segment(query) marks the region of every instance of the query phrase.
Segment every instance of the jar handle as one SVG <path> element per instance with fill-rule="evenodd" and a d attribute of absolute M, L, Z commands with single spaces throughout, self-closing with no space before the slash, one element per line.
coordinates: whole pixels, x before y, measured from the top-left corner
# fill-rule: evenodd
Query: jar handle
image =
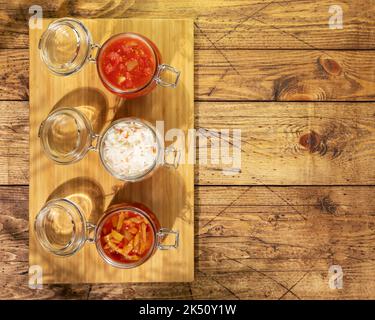
<path fill-rule="evenodd" d="M 154 79 L 158 85 L 165 87 L 170 87 L 174 88 L 176 87 L 180 77 L 180 71 L 169 65 L 165 64 L 160 64 L 158 67 L 158 69 Z M 166 81 L 161 78 L 161 74 L 165 71 L 168 71 L 174 74 L 175 74 L 175 80 L 174 82 L 170 82 Z"/>
<path fill-rule="evenodd" d="M 94 151 L 98 151 L 99 145 L 99 141 L 100 135 L 96 134 L 91 134 L 91 143 L 88 149 Z M 96 139 L 96 141 L 95 145 L 92 143 L 95 141 Z"/>
<path fill-rule="evenodd" d="M 43 121 L 42 121 L 39 127 L 38 132 L 38 138 L 40 138 L 41 137 L 41 133 L 43 128 L 45 124 L 45 120 Z"/>
<path fill-rule="evenodd" d="M 179 244 L 179 232 L 165 228 L 161 228 L 157 233 L 157 241 L 156 239 L 157 244 L 157 248 L 161 250 L 165 250 L 174 249 L 178 248 Z M 162 242 L 165 238 L 167 235 L 171 235 L 169 234 L 174 235 L 175 239 L 174 244 L 166 245 L 162 244 Z"/>
<path fill-rule="evenodd" d="M 174 147 L 172 146 L 168 146 L 170 147 L 165 148 L 164 153 L 164 165 L 168 166 L 166 167 L 178 168 L 181 156 L 181 152 Z M 172 157 L 172 161 L 166 161 L 167 157 L 169 154 L 173 154 Z"/>
<path fill-rule="evenodd" d="M 90 53 L 88 59 L 91 62 L 96 63 L 97 57 L 101 47 L 99 44 L 93 43 L 90 46 Z M 97 50 L 97 51 L 95 55 L 95 57 L 93 57 L 93 52 L 96 48 Z"/>
<path fill-rule="evenodd" d="M 90 243 L 94 243 L 95 241 L 95 237 L 90 236 L 90 233 L 95 230 L 96 226 L 93 224 L 89 222 L 87 222 L 86 225 L 86 241 Z"/>

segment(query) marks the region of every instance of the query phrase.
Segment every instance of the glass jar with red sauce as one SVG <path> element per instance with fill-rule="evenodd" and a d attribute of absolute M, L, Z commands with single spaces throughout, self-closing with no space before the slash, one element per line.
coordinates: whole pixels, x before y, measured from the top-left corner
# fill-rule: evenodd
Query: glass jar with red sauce
<path fill-rule="evenodd" d="M 179 232 L 162 228 L 156 215 L 147 207 L 138 203 L 124 203 L 111 206 L 104 213 L 96 225 L 91 224 L 86 220 L 84 212 L 77 204 L 67 199 L 55 199 L 46 203 L 35 218 L 34 227 L 35 236 L 41 246 L 48 252 L 60 256 L 71 256 L 80 250 L 86 242 L 95 243 L 98 252 L 105 262 L 115 267 L 127 269 L 136 267 L 144 263 L 152 257 L 158 249 L 162 250 L 177 249 L 179 244 Z M 168 236 L 174 237 L 173 243 L 169 244 L 163 243 Z"/>
<path fill-rule="evenodd" d="M 172 66 L 162 63 L 162 59 L 159 49 L 151 40 L 144 36 L 139 34 L 128 32 L 117 34 L 106 40 L 103 45 L 95 44 L 89 31 L 81 21 L 71 18 L 62 18 L 51 23 L 41 37 L 39 43 L 40 57 L 52 73 L 62 76 L 66 76 L 78 72 L 87 61 L 96 62 L 98 75 L 105 87 L 111 92 L 123 98 L 131 99 L 146 95 L 154 89 L 157 85 L 175 88 L 179 80 L 180 72 Z M 169 82 L 162 78 L 165 71 L 174 75 L 174 82 Z"/>

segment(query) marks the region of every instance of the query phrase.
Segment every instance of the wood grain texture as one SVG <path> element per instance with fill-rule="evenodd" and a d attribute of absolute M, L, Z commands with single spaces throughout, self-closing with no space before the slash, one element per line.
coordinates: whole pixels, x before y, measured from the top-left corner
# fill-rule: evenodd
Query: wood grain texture
<path fill-rule="evenodd" d="M 191 18 L 196 20 L 196 46 L 200 49 L 214 48 L 227 49 L 231 48 L 274 49 L 286 48 L 297 49 L 309 49 L 313 48 L 324 49 L 374 49 L 375 27 L 371 21 L 375 13 L 374 0 L 342 0 L 338 3 L 333 3 L 328 0 L 305 0 L 283 1 L 259 0 L 212 0 L 203 2 L 199 0 L 174 1 L 166 0 L 124 0 L 66 1 L 62 0 L 52 1 L 41 0 L 36 3 L 43 8 L 43 16 L 53 18 L 71 16 L 90 18 L 130 17 L 151 18 Z M 28 21 L 31 15 L 28 11 L 30 6 L 35 5 L 35 1 L 29 0 L 8 1 L 1 0 L 0 5 L 1 14 L 0 25 L 0 48 L 28 48 Z M 335 30 L 330 29 L 328 24 L 330 16 L 329 7 L 334 4 L 341 5 L 344 16 L 344 28 Z"/>
<path fill-rule="evenodd" d="M 137 117 L 148 121 L 155 125 L 155 121 L 165 121 L 165 130 L 176 128 L 186 131 L 194 126 L 193 77 L 193 24 L 191 20 L 166 20 L 125 19 L 121 20 L 87 20 L 83 21 L 95 40 L 102 43 L 111 35 L 127 30 L 142 34 L 154 41 L 162 53 L 163 60 L 181 71 L 180 81 L 176 89 L 159 88 L 145 97 L 130 101 L 123 100 L 106 90 L 100 81 L 95 64 L 88 64 L 78 73 L 67 78 L 55 76 L 50 73 L 39 58 L 38 45 L 42 30 L 32 32 L 30 36 L 30 182 L 30 239 L 29 262 L 43 267 L 43 282 L 48 283 L 92 283 L 192 281 L 194 277 L 193 211 L 194 183 L 194 172 L 193 165 L 181 164 L 177 170 L 162 167 L 150 178 L 134 184 L 125 184 L 110 175 L 101 164 L 98 153 L 92 151 L 80 161 L 68 166 L 55 164 L 45 155 L 38 137 L 39 126 L 51 111 L 63 107 L 75 107 L 85 114 L 90 120 L 95 133 L 103 133 L 106 127 L 114 120 L 127 116 Z M 147 206 L 157 215 L 162 227 L 180 231 L 180 244 L 177 250 L 160 250 L 147 262 L 136 268 L 125 270 L 111 267 L 102 260 L 94 245 L 87 245 L 73 256 L 65 259 L 49 255 L 37 244 L 33 227 L 35 216 L 46 202 L 55 198 L 68 198 L 80 204 L 91 221 L 95 223 L 109 204 L 139 202 Z M 177 105 L 180 112 L 173 112 Z"/>
<path fill-rule="evenodd" d="M 374 54 L 375 26 L 373 22 L 375 6 L 373 0 L 341 0 L 337 3 L 327 0 L 301 0 L 283 1 L 261 0 L 189 0 L 183 1 L 151 0 L 37 1 L 43 8 L 44 17 L 63 17 L 194 18 L 195 48 L 195 100 L 209 102 L 196 104 L 195 127 L 203 129 L 203 133 L 221 126 L 242 129 L 242 162 L 245 172 L 257 171 L 259 175 L 224 176 L 218 166 L 200 166 L 196 168 L 196 183 L 220 184 L 225 182 L 226 186 L 200 186 L 195 189 L 195 281 L 191 283 L 172 283 L 92 285 L 45 285 L 42 291 L 27 289 L 28 248 L 28 187 L 13 184 L 28 184 L 28 78 L 29 61 L 28 8 L 35 0 L 0 1 L 0 100 L 23 100 L 19 102 L 0 101 L 0 184 L 9 184 L 0 188 L 0 286 L 0 299 L 134 299 L 138 298 L 225 299 L 375 299 L 374 274 L 374 196 L 374 187 L 357 187 L 272 186 L 267 183 L 310 183 L 307 177 L 311 176 L 316 183 L 373 184 L 373 103 L 234 103 L 225 100 L 248 101 L 252 100 L 273 101 L 301 100 L 342 101 L 374 100 Z M 344 290 L 331 290 L 328 286 L 328 267 L 333 264 L 342 265 L 344 273 Z M 344 28 L 339 30 L 328 29 L 329 7 L 332 3 L 341 5 L 344 13 Z M 260 161 L 260 168 L 243 164 L 254 157 Z M 258 183 L 257 187 L 228 185 Z M 323 167 L 327 169 L 323 176 L 318 174 Z M 299 176 L 291 169 L 298 166 Z"/>
<path fill-rule="evenodd" d="M 375 51 L 331 51 L 323 52 L 315 50 L 234 50 L 201 50 L 195 52 L 195 100 L 202 101 L 223 101 L 227 100 L 248 101 L 260 100 L 265 101 L 370 101 L 374 100 L 375 94 Z M 29 55 L 27 50 L 21 50 L 0 50 L 0 78 L 5 80 L 0 83 L 0 100 L 28 100 L 28 81 Z"/>
<path fill-rule="evenodd" d="M 28 184 L 29 174 L 28 166 L 29 160 L 29 102 L 0 102 L 0 176 L 0 184 L 4 184 L 8 185 L 15 184 Z"/>
<path fill-rule="evenodd" d="M 372 275 L 374 271 L 375 252 L 374 239 L 375 217 L 371 214 L 375 211 L 374 187 L 198 187 L 195 191 L 195 246 L 196 274 L 194 283 L 119 284 L 107 285 L 47 285 L 40 291 L 27 289 L 28 213 L 28 187 L 0 187 L 0 237 L 2 244 L 0 256 L 1 266 L 0 270 L 1 298 L 96 299 L 204 299 L 209 298 L 228 299 L 375 299 L 375 290 Z M 344 274 L 344 289 L 333 290 L 328 287 L 328 269 L 334 263 L 342 266 Z"/>
<path fill-rule="evenodd" d="M 375 179 L 373 162 L 375 149 L 374 104 L 370 103 L 355 104 L 351 103 L 240 103 L 226 102 L 221 104 L 203 103 L 199 104 L 197 121 L 196 125 L 202 135 L 212 141 L 208 144 L 209 150 L 204 150 L 205 146 L 199 149 L 199 154 L 206 152 L 211 160 L 213 150 L 220 156 L 217 164 L 210 160 L 202 164 L 199 159 L 198 184 L 227 184 L 294 185 L 369 184 L 374 184 Z M 232 135 L 234 129 L 241 129 L 241 144 L 235 143 L 231 151 L 241 148 L 241 166 L 239 167 L 233 162 L 232 155 L 224 156 L 218 152 L 218 141 L 233 143 L 233 139 L 216 132 L 222 128 L 229 129 Z M 225 174 L 223 169 L 227 169 L 230 174 Z"/>
<path fill-rule="evenodd" d="M 373 100 L 375 95 L 375 67 L 372 62 L 374 58 L 374 51 L 328 51 L 324 52 L 317 50 L 276 50 L 272 51 L 262 50 L 252 50 L 220 51 L 202 50 L 197 53 L 196 64 L 197 81 L 196 86 L 196 99 L 205 100 L 253 100 L 276 101 L 354 101 Z"/>
<path fill-rule="evenodd" d="M 195 127 L 200 137 L 196 142 L 197 164 L 195 170 L 195 183 L 203 185 L 239 185 L 318 184 L 353 184 L 374 184 L 374 156 L 375 130 L 374 125 L 375 103 L 309 103 L 305 102 L 295 103 L 261 103 L 203 102 L 195 105 L 196 116 Z M 0 184 L 28 184 L 28 106 L 26 102 L 0 102 L 0 109 L 3 116 L 0 119 L 0 148 L 2 152 L 0 158 Z M 241 150 L 230 145 L 229 158 L 218 152 L 217 144 L 229 140 L 224 136 L 220 137 L 216 130 L 229 129 L 232 136 L 234 129 L 241 129 Z M 224 174 L 224 169 L 233 169 L 232 151 L 241 152 L 241 173 Z M 198 144 L 201 137 L 207 139 L 207 146 Z M 213 152 L 217 152 L 218 162 L 213 162 Z M 207 155 L 207 164 L 200 162 Z M 314 142 L 314 133 L 318 138 Z M 311 141 L 305 139 L 310 137 Z"/>
<path fill-rule="evenodd" d="M 28 50 L 0 50 L 0 100 L 29 100 L 29 55 Z"/>

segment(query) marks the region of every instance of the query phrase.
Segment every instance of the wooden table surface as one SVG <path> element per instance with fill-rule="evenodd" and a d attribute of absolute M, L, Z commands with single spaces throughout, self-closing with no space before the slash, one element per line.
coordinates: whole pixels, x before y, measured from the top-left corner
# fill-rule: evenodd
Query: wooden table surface
<path fill-rule="evenodd" d="M 0 298 L 103 299 L 167 298 L 192 299 L 342 299 L 354 298 L 375 299 L 375 188 L 375 23 L 375 0 L 315 0 L 277 1 L 263 0 L 191 0 L 181 1 L 153 0 L 38 1 L 44 10 L 44 18 L 70 16 L 91 18 L 120 17 L 177 18 L 186 17 L 195 18 L 195 127 L 203 132 L 224 127 L 242 129 L 242 168 L 236 176 L 223 175 L 218 165 L 196 165 L 195 184 L 195 281 L 191 283 L 103 285 L 46 285 L 43 290 L 28 289 L 28 222 L 29 144 L 28 73 L 29 67 L 28 30 L 29 8 L 35 1 L 0 1 L 0 278 Z M 330 17 L 329 8 L 332 4 L 341 5 L 344 14 L 343 29 L 329 29 L 328 22 Z M 332 265 L 340 265 L 344 273 L 343 289 L 330 289 L 328 269 Z"/>

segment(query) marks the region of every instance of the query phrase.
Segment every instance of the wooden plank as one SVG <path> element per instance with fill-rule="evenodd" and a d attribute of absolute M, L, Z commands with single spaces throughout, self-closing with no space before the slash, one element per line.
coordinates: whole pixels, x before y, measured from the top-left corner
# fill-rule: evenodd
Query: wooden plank
<path fill-rule="evenodd" d="M 0 100 L 29 100 L 29 55 L 28 50 L 0 50 Z"/>
<path fill-rule="evenodd" d="M 375 150 L 374 103 L 267 103 L 228 103 L 201 103 L 198 108 L 196 126 L 200 131 L 202 136 L 208 136 L 211 140 L 206 151 L 204 145 L 199 148 L 199 155 L 207 153 L 207 164 L 199 161 L 198 174 L 198 184 L 224 184 L 291 185 L 374 184 L 375 179 L 374 154 Z M 232 155 L 226 156 L 219 153 L 218 141 L 233 143 L 234 140 L 218 133 L 221 128 L 229 129 L 232 136 L 234 129 L 241 129 L 241 144 L 236 143 L 231 149 L 238 152 L 241 147 L 241 163 L 240 168 L 233 162 Z M 219 158 L 216 164 L 211 160 Z M 214 150 L 216 157 L 211 156 Z"/>
<path fill-rule="evenodd" d="M 195 172 L 196 184 L 260 185 L 343 184 L 364 184 L 371 185 L 375 182 L 373 157 L 375 137 L 374 124 L 374 103 L 282 103 L 278 102 L 265 104 L 261 103 L 233 103 L 204 102 L 196 104 L 196 115 L 195 126 L 201 137 L 207 137 L 207 146 L 200 144 L 198 139 L 196 152 L 198 156 Z M 0 130 L 1 134 L 0 145 L 0 184 L 28 184 L 28 107 L 26 102 L 0 102 Z M 221 141 L 214 129 L 229 129 L 232 135 L 235 129 L 241 129 L 241 172 L 237 174 L 231 165 L 232 159 L 218 154 L 219 158 L 217 164 L 212 161 L 212 151 L 219 151 L 214 145 Z M 228 175 L 222 169 L 231 169 L 235 172 Z M 200 162 L 206 153 L 207 164 Z M 230 157 L 234 150 L 240 151 L 230 146 Z M 224 164 L 224 160 L 228 160 L 228 164 Z"/>
<path fill-rule="evenodd" d="M 375 51 L 328 51 L 324 52 L 316 50 L 250 50 L 222 51 L 202 50 L 197 52 L 196 63 L 196 90 L 195 97 L 199 100 L 247 100 L 280 101 L 354 101 L 374 100 L 375 95 L 375 66 L 372 62 L 375 55 Z"/>
<path fill-rule="evenodd" d="M 44 285 L 42 290 L 38 290 L 30 289 L 28 286 L 28 266 L 27 262 L 2 262 L 0 269 L 0 281 L 2 285 L 2 289 L 0 293 L 0 300 L 10 300 L 53 299 L 75 300 L 88 299 L 90 289 L 90 285 L 86 284 L 68 285 Z"/>
<path fill-rule="evenodd" d="M 0 184 L 28 184 L 29 178 L 29 172 L 28 168 L 29 158 L 29 119 L 29 106 L 28 102 L 0 102 L 0 176 Z"/>
<path fill-rule="evenodd" d="M 312 299 L 347 299 L 354 298 L 375 299 L 375 287 L 371 277 L 374 271 L 374 234 L 375 218 L 373 214 L 375 208 L 374 187 L 302 187 L 198 187 L 195 192 L 196 236 L 196 272 L 195 281 L 190 284 L 185 283 L 163 284 L 92 285 L 89 296 L 86 286 L 45 286 L 45 290 L 37 292 L 37 296 L 49 298 L 87 298 L 95 299 L 110 298 L 116 299 L 151 298 L 270 299 L 289 298 Z M 1 292 L 0 298 L 32 297 L 34 291 L 26 288 L 27 277 L 28 221 L 28 187 L 0 187 L 0 237 L 2 244 L 0 256 L 0 286 L 7 288 Z M 340 290 L 330 290 L 328 283 L 329 277 L 328 270 L 331 265 L 340 265 L 344 273 L 344 287 Z"/>
<path fill-rule="evenodd" d="M 193 78 L 193 22 L 188 19 L 173 20 L 117 19 L 98 20 L 84 20 L 85 25 L 91 30 L 93 37 L 104 40 L 111 34 L 119 33 L 123 30 L 139 33 L 153 40 L 162 54 L 163 60 L 181 71 L 178 86 L 174 88 L 158 88 L 150 95 L 130 101 L 121 100 L 104 88 L 97 74 L 97 69 L 94 64 L 86 65 L 80 72 L 69 77 L 69 81 L 65 78 L 52 75 L 38 57 L 38 42 L 43 30 L 30 33 L 30 160 L 30 217 L 32 221 L 47 199 L 67 197 L 75 201 L 81 201 L 89 206 L 104 206 L 136 202 L 141 203 L 150 208 L 158 218 L 162 227 L 180 231 L 180 244 L 177 250 L 158 250 L 150 260 L 138 267 L 126 270 L 110 267 L 98 254 L 96 246 L 85 246 L 73 256 L 66 259 L 49 255 L 37 244 L 32 222 L 30 222 L 30 245 L 29 256 L 30 264 L 37 264 L 43 267 L 43 282 L 48 283 L 91 283 L 152 282 L 185 282 L 192 281 L 194 276 L 194 245 L 193 241 L 194 225 L 194 168 L 192 164 L 181 164 L 178 169 L 162 168 L 151 177 L 135 184 L 123 183 L 108 173 L 102 164 L 98 153 L 90 152 L 82 160 L 66 166 L 53 163 L 45 154 L 38 137 L 40 125 L 52 110 L 67 106 L 79 109 L 91 122 L 94 132 L 102 135 L 106 127 L 115 119 L 126 117 L 135 117 L 146 120 L 155 125 L 157 121 L 164 121 L 166 131 L 172 128 L 186 130 L 194 126 Z M 99 207 L 95 214 L 101 216 L 103 212 Z M 181 112 L 174 112 L 177 105 Z M 58 190 L 64 190 L 63 196 Z"/>
<path fill-rule="evenodd" d="M 236 0 L 232 1 L 218 0 L 203 1 L 195 0 L 180 1 L 158 0 L 142 0 L 120 1 L 98 0 L 89 2 L 80 0 L 71 2 L 61 0 L 51 1 L 42 0 L 37 2 L 43 9 L 43 16 L 53 18 L 69 16 L 92 18 L 124 17 L 129 18 L 139 17 L 158 18 L 193 18 L 196 22 L 196 48 L 215 48 L 221 49 L 242 48 L 262 49 L 266 48 L 275 49 L 289 48 L 300 49 L 370 49 L 374 48 L 375 27 L 372 22 L 375 11 L 375 6 L 369 4 L 369 0 L 341 0 L 338 4 L 327 0 L 314 1 L 310 0 L 278 1 L 264 0 Z M 0 23 L 0 48 L 28 48 L 28 20 L 31 16 L 28 11 L 29 7 L 36 4 L 31 0 L 20 0 L 8 2 L 3 0 L 0 3 L 1 16 Z M 343 29 L 330 29 L 328 24 L 330 16 L 329 9 L 332 4 L 340 5 L 343 11 L 344 19 Z"/>
<path fill-rule="evenodd" d="M 331 51 L 323 52 L 315 50 L 220 50 L 201 50 L 195 52 L 195 99 L 216 101 L 225 100 L 252 101 L 256 100 L 269 101 L 299 101 L 303 100 L 318 101 L 365 101 L 374 100 L 375 94 L 375 51 Z M 20 50 L 0 50 L 0 78 L 4 80 L 0 84 L 0 100 L 28 100 L 28 77 L 29 55 L 27 50 Z"/>

